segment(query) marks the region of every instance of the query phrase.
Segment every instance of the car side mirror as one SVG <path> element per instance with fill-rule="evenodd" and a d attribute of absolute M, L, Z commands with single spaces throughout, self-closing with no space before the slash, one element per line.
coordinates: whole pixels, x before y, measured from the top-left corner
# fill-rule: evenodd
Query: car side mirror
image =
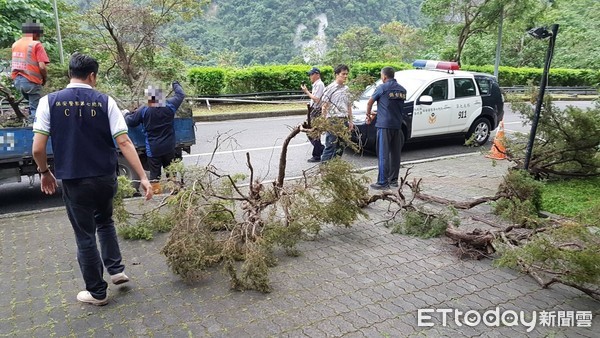
<path fill-rule="evenodd" d="M 433 99 L 432 96 L 427 95 L 423 95 L 417 100 L 417 104 L 421 105 L 430 105 L 433 103 Z"/>

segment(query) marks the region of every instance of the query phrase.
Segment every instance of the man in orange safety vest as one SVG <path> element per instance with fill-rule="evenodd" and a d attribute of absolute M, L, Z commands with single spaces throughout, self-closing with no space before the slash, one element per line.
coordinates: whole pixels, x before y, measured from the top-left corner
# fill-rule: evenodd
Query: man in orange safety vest
<path fill-rule="evenodd" d="M 42 44 L 39 40 L 44 31 L 41 23 L 33 23 L 29 22 L 22 25 L 23 36 L 12 45 L 12 60 L 11 65 L 12 71 L 11 75 L 16 89 L 21 92 L 24 97 L 29 103 L 29 122 L 33 123 L 38 103 L 42 95 L 42 88 L 45 84 L 47 79 L 47 70 L 46 65 L 50 61 Z"/>

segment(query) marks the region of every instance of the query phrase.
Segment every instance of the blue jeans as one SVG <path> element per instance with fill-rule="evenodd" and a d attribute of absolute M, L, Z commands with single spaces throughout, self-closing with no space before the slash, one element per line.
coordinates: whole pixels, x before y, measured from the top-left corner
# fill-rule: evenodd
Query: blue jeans
<path fill-rule="evenodd" d="M 42 95 L 42 86 L 31 82 L 24 77 L 20 75 L 15 78 L 14 83 L 15 88 L 20 91 L 24 98 L 28 100 L 29 104 L 29 121 L 33 122 L 35 118 L 35 114 L 38 106 L 39 101 Z"/>
<path fill-rule="evenodd" d="M 121 262 L 121 255 L 113 219 L 113 198 L 117 190 L 117 181 L 115 175 L 108 176 L 94 177 L 79 179 L 62 180 L 63 190 L 63 196 L 68 216 L 74 231 L 77 245 L 77 258 L 87 289 L 95 299 L 105 299 L 108 285 L 103 278 L 103 265 L 111 276 L 124 271 L 124 266 Z M 99 253 L 96 242 L 96 232 L 100 243 L 101 253 Z"/>
<path fill-rule="evenodd" d="M 341 157 L 343 153 L 344 149 L 344 145 L 340 141 L 336 135 L 330 132 L 325 132 L 325 147 L 322 154 L 321 158 L 321 162 L 325 162 L 330 160 L 336 157 Z"/>

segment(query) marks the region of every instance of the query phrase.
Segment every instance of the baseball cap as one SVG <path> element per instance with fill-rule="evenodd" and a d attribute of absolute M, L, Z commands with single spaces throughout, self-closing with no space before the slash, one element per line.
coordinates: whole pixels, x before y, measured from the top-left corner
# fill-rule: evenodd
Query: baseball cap
<path fill-rule="evenodd" d="M 314 67 L 309 71 L 307 73 L 308 75 L 312 75 L 316 73 L 316 74 L 320 74 L 320 70 L 318 68 Z"/>

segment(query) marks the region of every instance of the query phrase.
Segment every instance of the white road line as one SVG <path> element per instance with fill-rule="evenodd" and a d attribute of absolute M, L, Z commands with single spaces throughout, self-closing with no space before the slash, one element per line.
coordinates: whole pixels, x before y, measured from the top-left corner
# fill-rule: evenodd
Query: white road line
<path fill-rule="evenodd" d="M 242 149 L 226 151 L 219 151 L 214 153 L 216 155 L 231 154 L 238 153 L 242 153 L 254 151 L 272 150 L 277 149 L 281 149 L 283 145 L 278 145 L 280 146 L 264 147 L 256 148 Z M 185 158 L 194 157 L 207 156 L 211 156 L 214 152 L 208 152 L 206 153 L 194 154 L 184 155 L 181 157 Z M 309 142 L 305 142 L 305 143 L 289 145 L 288 148 L 297 147 L 301 147 L 312 144 Z"/>
<path fill-rule="evenodd" d="M 210 125 L 218 124 L 231 123 L 235 121 L 239 122 L 240 121 L 248 121 L 253 122 L 250 120 L 259 119 L 267 119 L 267 118 L 271 121 L 284 120 L 301 119 L 303 117 L 300 115 L 290 115 L 292 116 L 277 117 L 255 117 L 244 119 L 237 119 L 218 121 L 209 121 L 197 122 L 194 124 L 199 125 L 203 125 L 212 124 Z"/>
<path fill-rule="evenodd" d="M 480 155 L 480 152 L 472 152 L 470 153 L 458 154 L 452 155 L 448 155 L 430 158 L 401 162 L 403 168 L 407 165 L 417 164 L 447 159 L 464 157 L 476 155 Z M 378 166 L 368 166 L 364 167 L 353 169 L 359 171 L 365 171 L 374 170 L 378 168 Z M 293 177 L 286 177 L 283 181 L 290 181 L 302 179 L 305 177 L 303 176 L 295 176 Z M 269 184 L 276 181 L 273 179 L 271 180 L 265 180 L 260 183 Z M 240 186 L 248 186 L 250 183 L 243 183 L 245 184 L 240 184 Z"/>

